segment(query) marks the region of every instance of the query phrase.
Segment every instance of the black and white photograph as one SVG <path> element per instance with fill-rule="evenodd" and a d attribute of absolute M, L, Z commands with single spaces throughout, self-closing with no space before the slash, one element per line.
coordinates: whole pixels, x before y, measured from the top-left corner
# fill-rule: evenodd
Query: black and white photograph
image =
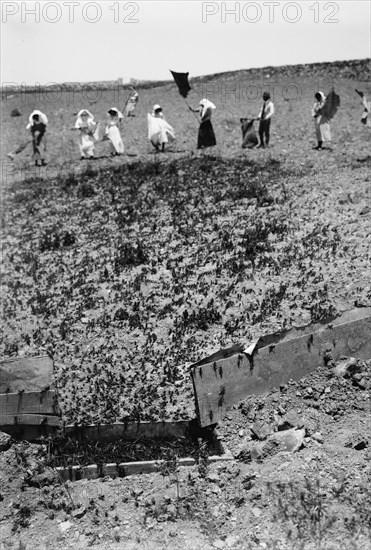
<path fill-rule="evenodd" d="M 266 0 L 248 1 L 158 0 L 1 0 L 1 106 L 0 461 L 0 550 L 371 550 L 371 53 L 370 0 Z"/>

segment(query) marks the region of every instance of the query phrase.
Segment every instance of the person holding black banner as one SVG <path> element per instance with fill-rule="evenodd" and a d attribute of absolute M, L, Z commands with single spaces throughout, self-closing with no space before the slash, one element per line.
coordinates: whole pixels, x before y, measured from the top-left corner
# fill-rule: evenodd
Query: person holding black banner
<path fill-rule="evenodd" d="M 199 112 L 200 114 L 201 122 L 199 127 L 197 148 L 201 149 L 217 145 L 216 144 L 216 140 L 211 120 L 212 111 L 216 109 L 216 106 L 210 101 L 205 98 L 200 101 L 199 107 L 193 109 L 190 105 L 189 108 L 192 112 Z"/>
<path fill-rule="evenodd" d="M 326 97 L 322 91 L 315 92 L 315 102 L 312 111 L 312 116 L 314 121 L 317 144 L 318 145 L 313 148 L 319 151 L 323 150 L 323 141 L 331 142 L 331 129 L 330 122 L 335 115 L 340 105 L 340 97 L 335 92 L 333 88 Z"/>

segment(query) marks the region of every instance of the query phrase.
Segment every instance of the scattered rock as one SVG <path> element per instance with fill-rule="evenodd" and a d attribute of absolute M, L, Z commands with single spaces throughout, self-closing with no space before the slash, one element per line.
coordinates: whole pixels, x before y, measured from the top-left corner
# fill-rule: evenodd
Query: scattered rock
<path fill-rule="evenodd" d="M 252 431 L 255 436 L 260 440 L 264 440 L 271 434 L 273 430 L 271 426 L 264 422 L 254 422 L 254 423 L 251 428 Z"/>
<path fill-rule="evenodd" d="M 286 430 L 292 428 L 302 428 L 304 424 L 302 420 L 299 417 L 298 413 L 296 409 L 289 409 L 285 415 L 283 417 L 281 422 L 279 423 L 278 428 L 279 431 Z"/>
<path fill-rule="evenodd" d="M 22 114 L 19 110 L 19 109 L 16 108 L 11 111 L 11 115 L 9 116 L 14 117 L 22 116 Z"/>
<path fill-rule="evenodd" d="M 368 388 L 370 385 L 370 381 L 368 380 L 367 379 L 368 374 L 363 372 L 359 373 L 358 373 L 353 376 L 353 381 L 356 385 L 362 389 L 368 389 Z"/>
<path fill-rule="evenodd" d="M 252 454 L 251 456 L 251 451 L 252 445 L 248 442 L 242 445 L 241 445 L 236 449 L 235 458 L 245 463 L 247 463 L 251 462 Z"/>
<path fill-rule="evenodd" d="M 258 518 L 262 515 L 262 511 L 257 507 L 253 507 L 251 510 L 251 511 L 256 518 Z"/>
<path fill-rule="evenodd" d="M 80 507 L 75 510 L 71 512 L 73 513 L 71 514 L 74 518 L 79 519 L 84 516 L 86 512 L 86 508 L 83 506 Z"/>
<path fill-rule="evenodd" d="M 239 542 L 239 538 L 238 536 L 230 535 L 226 538 L 225 543 L 228 548 L 232 548 Z"/>
<path fill-rule="evenodd" d="M 173 504 L 169 504 L 166 509 L 167 514 L 171 517 L 176 517 L 177 513 L 177 509 L 175 505 Z"/>
<path fill-rule="evenodd" d="M 6 451 L 11 445 L 11 439 L 12 439 L 10 435 L 4 432 L 0 432 L 0 451 Z"/>
<path fill-rule="evenodd" d="M 274 436 L 270 436 L 267 441 L 263 442 L 258 442 L 254 444 L 251 450 L 251 458 L 259 462 L 270 456 L 275 455 L 278 450 L 278 443 L 275 441 Z"/>
<path fill-rule="evenodd" d="M 89 540 L 83 533 L 79 538 L 77 542 L 74 543 L 73 548 L 75 548 L 77 550 L 82 550 L 88 547 L 89 545 Z"/>
<path fill-rule="evenodd" d="M 308 436 L 310 436 L 317 431 L 317 423 L 313 420 L 309 418 L 303 418 L 303 426 L 305 429 L 307 437 Z"/>
<path fill-rule="evenodd" d="M 284 450 L 290 452 L 295 452 L 299 450 L 303 444 L 304 439 L 305 435 L 305 430 L 303 429 L 298 430 L 294 429 L 278 432 L 270 436 L 269 440 L 274 442 L 279 445 L 279 450 Z"/>
<path fill-rule="evenodd" d="M 215 518 L 219 518 L 220 512 L 220 508 L 219 506 L 215 506 L 212 510 L 212 516 Z"/>
<path fill-rule="evenodd" d="M 357 358 L 351 357 L 349 359 L 340 363 L 334 368 L 333 372 L 336 376 L 340 376 L 344 377 L 348 375 L 357 362 Z"/>
<path fill-rule="evenodd" d="M 217 540 L 213 542 L 213 547 L 221 550 L 222 549 L 225 547 L 225 542 L 220 539 Z"/>
<path fill-rule="evenodd" d="M 62 522 L 59 524 L 59 528 L 62 534 L 63 533 L 64 533 L 72 527 L 72 523 L 69 521 L 64 521 L 66 522 Z"/>
<path fill-rule="evenodd" d="M 368 447 L 368 442 L 367 440 L 363 440 L 354 445 L 354 449 L 357 450 L 363 450 Z"/>
<path fill-rule="evenodd" d="M 245 500 L 245 498 L 242 494 L 241 496 L 237 496 L 234 500 L 235 505 L 236 507 L 240 507 L 244 504 Z"/>
<path fill-rule="evenodd" d="M 229 463 L 226 469 L 226 474 L 227 474 L 229 478 L 233 478 L 237 477 L 240 473 L 240 468 L 238 464 L 234 463 Z"/>
<path fill-rule="evenodd" d="M 264 442 L 260 442 L 255 444 L 251 447 L 250 454 L 250 459 L 259 460 L 263 458 L 263 452 Z"/>
<path fill-rule="evenodd" d="M 249 490 L 252 487 L 253 483 L 254 478 L 255 480 L 256 474 L 252 473 L 253 474 L 247 474 L 242 477 L 241 482 L 245 490 Z"/>
<path fill-rule="evenodd" d="M 358 307 L 364 307 L 369 305 L 369 301 L 360 299 L 361 300 L 356 300 L 356 304 L 354 304 Z M 360 210 L 360 215 L 364 215 L 369 213 L 370 211 L 370 207 L 367 205 Z"/>
<path fill-rule="evenodd" d="M 216 473 L 210 473 L 209 475 L 208 473 L 207 480 L 209 481 L 218 484 L 220 482 L 220 478 L 218 474 Z"/>
<path fill-rule="evenodd" d="M 316 432 L 312 434 L 311 438 L 320 443 L 323 443 L 324 441 L 323 435 L 319 432 Z"/>

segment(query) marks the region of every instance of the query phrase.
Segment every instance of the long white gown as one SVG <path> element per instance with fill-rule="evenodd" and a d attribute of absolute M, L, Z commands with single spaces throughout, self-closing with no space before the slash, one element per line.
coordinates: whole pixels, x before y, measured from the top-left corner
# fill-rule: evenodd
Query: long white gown
<path fill-rule="evenodd" d="M 129 99 L 128 100 L 125 109 L 125 115 L 126 117 L 130 116 L 134 116 L 132 114 L 134 111 L 138 102 L 139 95 L 137 92 L 133 92 Z"/>
<path fill-rule="evenodd" d="M 110 142 L 111 148 L 111 153 L 122 154 L 124 153 L 124 146 L 118 126 L 122 118 L 123 118 L 121 113 L 114 116 L 110 115 L 107 123 L 106 130 L 106 134 L 111 143 Z"/>
<path fill-rule="evenodd" d="M 81 157 L 88 158 L 94 157 L 94 151 L 95 143 L 94 132 L 96 131 L 97 125 L 94 121 L 94 117 L 91 112 L 85 109 L 79 111 L 75 125 L 75 128 L 80 131 L 79 142 L 79 146 Z M 88 115 L 86 118 L 81 117 L 84 113 Z"/>
<path fill-rule="evenodd" d="M 163 117 L 158 117 L 152 114 L 148 113 L 147 115 L 148 133 L 148 139 L 150 140 L 154 147 L 159 148 L 163 143 L 168 143 L 168 135 L 175 139 L 175 134 L 173 129 L 171 125 L 166 122 Z"/>

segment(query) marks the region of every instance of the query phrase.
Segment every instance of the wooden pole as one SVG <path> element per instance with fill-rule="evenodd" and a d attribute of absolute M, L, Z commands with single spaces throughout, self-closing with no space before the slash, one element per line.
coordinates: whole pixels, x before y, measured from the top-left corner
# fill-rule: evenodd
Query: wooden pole
<path fill-rule="evenodd" d="M 184 96 L 182 96 L 189 109 L 192 112 L 198 123 L 200 126 L 200 121 L 197 116 L 195 112 L 192 109 Z"/>

